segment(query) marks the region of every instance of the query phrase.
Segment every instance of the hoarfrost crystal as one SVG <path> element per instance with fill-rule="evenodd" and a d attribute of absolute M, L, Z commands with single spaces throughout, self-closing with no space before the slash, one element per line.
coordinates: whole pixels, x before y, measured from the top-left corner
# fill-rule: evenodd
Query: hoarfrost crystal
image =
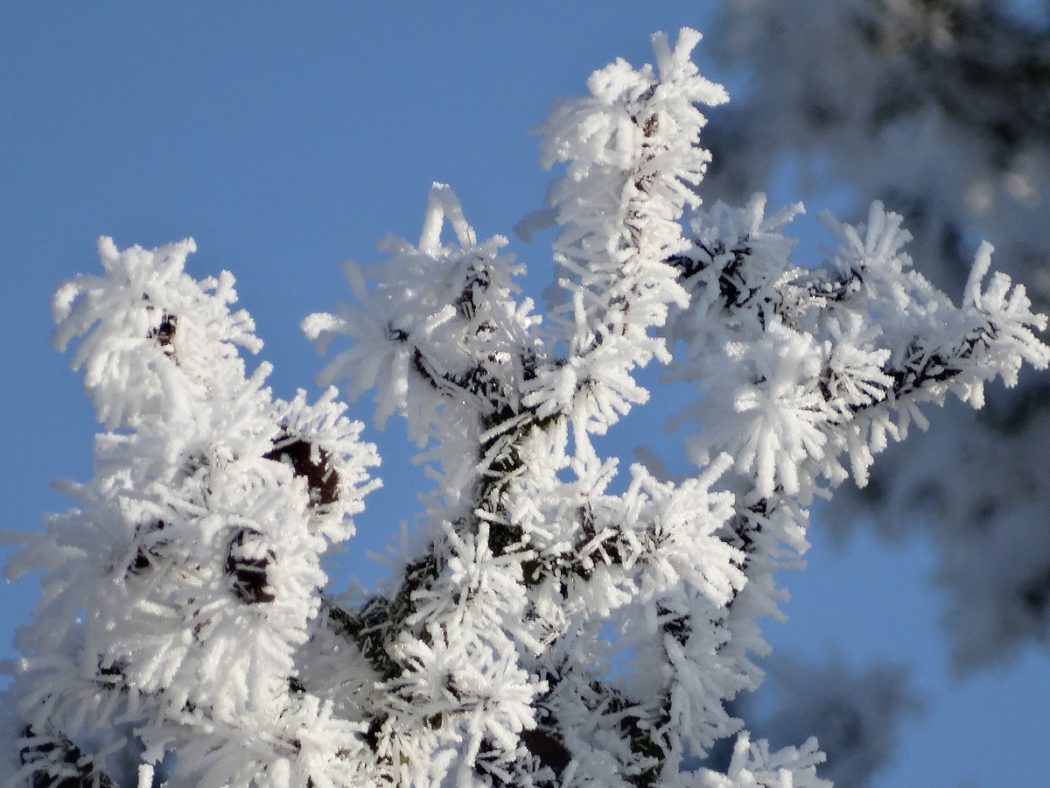
<path fill-rule="evenodd" d="M 991 250 L 983 249 L 960 308 L 911 268 L 900 218 L 875 204 L 865 226 L 834 225 L 840 250 L 824 269 L 798 267 L 783 231 L 799 207 L 767 218 L 761 196 L 742 208 L 701 209 L 698 192 L 710 156 L 700 145 L 704 106 L 726 101 L 724 90 L 702 78 L 689 57 L 700 35 L 684 29 L 675 43 L 655 35 L 656 68 L 616 62 L 590 77 L 590 96 L 558 106 L 545 129 L 544 161 L 563 168 L 551 191 L 559 301 L 545 323 L 514 282 L 522 272 L 500 236 L 480 241 L 449 186 L 433 185 L 418 243 L 389 241 L 389 259 L 373 269 L 346 268 L 357 306 L 307 317 L 303 329 L 324 349 L 341 344 L 321 375 L 355 397 L 375 388 L 377 421 L 403 416 L 437 487 L 428 499 L 423 547 L 403 565 L 396 587 L 351 609 L 324 593 L 319 558 L 330 545 L 350 538 L 377 458 L 330 388 L 317 402 L 276 400 L 264 386 L 266 364 L 249 374 L 239 351 L 260 349 L 246 312 L 230 313 L 235 296 L 230 274 L 196 283 L 182 271 L 192 241 L 152 251 L 101 244 L 104 275 L 73 280 L 54 299 L 60 347 L 79 340 L 74 358 L 106 429 L 96 444 L 96 478 L 69 488 L 80 507 L 51 520 L 46 535 L 29 540 L 8 571 L 45 570 L 36 622 L 19 635 L 23 659 L 10 692 L 19 716 L 9 743 L 14 780 L 76 777 L 106 785 L 170 768 L 169 785 L 822 786 L 819 745 L 800 731 L 801 746 L 776 751 L 751 737 L 725 704 L 763 679 L 755 658 L 768 652 L 755 618 L 779 613 L 773 570 L 799 563 L 812 495 L 827 494 L 846 477 L 845 460 L 859 480 L 888 439 L 902 439 L 922 404 L 953 395 L 979 406 L 983 384 L 997 376 L 1011 383 L 1023 361 L 1045 368 L 1050 354 L 1031 332 L 1045 321 L 1032 313 L 1023 290 L 998 273 L 984 286 Z M 675 481 L 657 479 L 640 464 L 622 472 L 592 441 L 648 398 L 634 374 L 655 359 L 699 386 L 694 468 Z M 729 764 L 705 760 L 719 741 L 736 736 Z"/>

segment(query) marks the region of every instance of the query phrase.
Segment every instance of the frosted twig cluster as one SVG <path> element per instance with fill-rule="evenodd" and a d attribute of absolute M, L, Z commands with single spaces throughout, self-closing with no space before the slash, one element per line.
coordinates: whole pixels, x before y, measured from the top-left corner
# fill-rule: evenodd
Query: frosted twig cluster
<path fill-rule="evenodd" d="M 909 267 L 901 219 L 875 204 L 865 227 L 834 225 L 840 249 L 823 269 L 798 268 L 783 230 L 793 211 L 766 218 L 761 197 L 742 208 L 701 209 L 698 191 L 709 157 L 700 144 L 704 106 L 726 101 L 724 90 L 702 78 L 689 57 L 700 35 L 684 29 L 675 44 L 655 35 L 656 66 L 636 69 L 621 60 L 591 75 L 588 97 L 560 105 L 545 128 L 544 160 L 563 169 L 550 194 L 559 232 L 553 252 L 563 297 L 544 323 L 514 282 L 521 272 L 500 236 L 480 241 L 448 186 L 433 186 L 419 243 L 392 242 L 384 264 L 346 270 L 357 304 L 306 318 L 303 329 L 324 348 L 346 340 L 321 375 L 354 396 L 375 389 L 377 421 L 403 416 L 437 487 L 426 501 L 425 546 L 405 564 L 391 590 L 351 608 L 326 595 L 318 558 L 331 543 L 350 538 L 377 457 L 330 390 L 317 402 L 276 400 L 263 385 L 267 365 L 248 375 L 238 349 L 259 349 L 246 313 L 232 313 L 232 276 L 196 283 L 181 270 L 192 241 L 152 251 L 101 246 L 104 275 L 75 279 L 55 296 L 59 346 L 80 337 L 75 358 L 107 430 L 96 443 L 96 476 L 90 484 L 69 486 L 80 507 L 50 521 L 45 536 L 28 539 L 10 571 L 44 570 L 44 591 L 34 624 L 22 631 L 8 748 L 14 778 L 149 785 L 163 771 L 168 785 L 345 786 L 823 786 L 816 740 L 777 751 L 751 737 L 725 704 L 762 681 L 753 657 L 766 653 L 755 619 L 779 613 L 773 570 L 796 563 L 804 548 L 808 503 L 852 474 L 862 481 L 875 454 L 922 419 L 919 406 L 952 394 L 980 406 L 983 383 L 997 376 L 1012 384 L 1023 361 L 1046 367 L 1049 352 L 1030 332 L 1044 320 L 1031 312 L 1023 289 L 999 274 L 984 285 L 991 249 L 982 249 L 960 308 Z M 617 459 L 602 456 L 592 441 L 649 396 L 634 374 L 654 359 L 700 386 L 693 468 L 671 482 L 633 464 L 620 484 Z M 726 737 L 736 737 L 728 765 L 702 760 Z"/>
<path fill-rule="evenodd" d="M 964 286 L 978 239 L 995 240 L 997 266 L 1029 284 L 1032 301 L 1043 312 L 1050 303 L 1050 224 L 1045 221 L 1050 195 L 1050 5 L 989 0 L 730 0 L 720 5 L 719 33 L 712 43 L 722 57 L 762 75 L 715 120 L 705 140 L 717 159 L 705 183 L 705 194 L 743 200 L 789 158 L 802 188 L 869 201 L 879 197 L 908 216 L 912 253 L 930 280 L 952 290 Z M 872 485 L 859 493 L 847 486 L 829 510 L 836 520 L 875 524 L 889 537 L 928 536 L 938 558 L 931 572 L 947 595 L 944 628 L 955 669 L 968 671 L 1017 659 L 1028 645 L 1050 644 L 1050 547 L 1045 514 L 1050 505 L 1050 383 L 1045 375 L 1026 375 L 1017 388 L 990 391 L 987 406 L 974 415 L 954 406 L 932 418 L 933 428 L 919 444 L 896 449 L 873 469 Z"/>

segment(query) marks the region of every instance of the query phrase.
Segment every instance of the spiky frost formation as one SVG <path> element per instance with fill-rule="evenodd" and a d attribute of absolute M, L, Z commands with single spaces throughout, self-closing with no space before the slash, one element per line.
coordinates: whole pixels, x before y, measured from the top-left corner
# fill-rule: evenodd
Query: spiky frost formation
<path fill-rule="evenodd" d="M 565 168 L 551 190 L 551 211 L 560 229 L 553 254 L 565 300 L 545 326 L 513 282 L 522 269 L 505 251 L 502 236 L 480 242 L 449 186 L 433 185 L 419 242 L 391 241 L 388 260 L 371 270 L 346 269 L 358 305 L 307 317 L 303 329 L 323 348 L 347 340 L 321 374 L 356 396 L 375 388 L 377 421 L 402 415 L 438 488 L 428 497 L 423 548 L 406 562 L 393 588 L 351 609 L 321 595 L 318 557 L 329 541 L 347 537 L 374 458 L 329 392 L 318 404 L 274 402 L 262 385 L 265 369 L 248 378 L 231 342 L 255 347 L 247 317 L 230 313 L 232 278 L 195 284 L 180 272 L 187 245 L 152 251 L 102 249 L 107 276 L 69 284 L 57 300 L 61 342 L 85 334 L 77 360 L 112 432 L 99 443 L 99 478 L 76 492 L 83 503 L 24 551 L 16 566 L 48 568 L 39 625 L 23 634 L 24 661 L 15 692 L 27 723 L 21 775 L 74 763 L 100 775 L 124 746 L 120 724 L 133 722 L 146 769 L 167 749 L 178 753 L 173 784 L 472 786 L 827 786 L 815 771 L 823 756 L 815 740 L 774 752 L 727 712 L 726 703 L 762 681 L 755 658 L 768 652 L 755 619 L 779 614 L 773 570 L 800 563 L 810 500 L 846 478 L 844 460 L 860 480 L 888 438 L 902 439 L 920 404 L 952 394 L 979 406 L 984 383 L 998 375 L 1010 383 L 1022 361 L 1045 367 L 1050 354 L 1030 330 L 1043 324 L 1020 289 L 998 274 L 984 287 L 991 250 L 982 249 L 960 308 L 910 269 L 899 218 L 874 205 L 866 227 L 835 226 L 840 253 L 821 271 L 796 267 L 783 229 L 793 210 L 766 219 L 762 197 L 742 209 L 700 210 L 696 192 L 709 158 L 698 142 L 706 119 L 697 106 L 725 101 L 724 91 L 700 77 L 689 56 L 700 35 L 684 29 L 674 45 L 655 35 L 656 69 L 617 62 L 591 76 L 589 97 L 560 105 L 546 128 L 545 159 Z M 701 386 L 694 470 L 673 482 L 634 464 L 620 485 L 616 458 L 601 458 L 593 441 L 648 396 L 632 376 L 654 357 Z M 738 733 L 727 769 L 682 767 Z"/>
<path fill-rule="evenodd" d="M 996 244 L 996 265 L 1025 283 L 1040 312 L 1050 303 L 1050 225 L 1045 219 L 1050 197 L 1050 25 L 1046 4 L 983 0 L 730 0 L 720 4 L 714 55 L 762 76 L 714 119 L 707 141 L 716 156 L 704 192 L 728 200 L 743 200 L 789 161 L 800 188 L 819 198 L 854 195 L 859 204 L 848 210 L 860 216 L 868 199 L 879 199 L 907 216 L 910 253 L 928 279 L 953 293 L 964 288 L 980 238 Z M 932 430 L 921 442 L 891 449 L 872 470 L 872 484 L 861 490 L 846 486 L 827 512 L 830 520 L 874 525 L 891 540 L 927 531 L 938 556 L 933 578 L 949 595 L 944 631 L 951 645 L 953 666 L 966 672 L 1016 659 L 1030 643 L 1050 644 L 1050 545 L 1045 516 L 1050 504 L 1050 392 L 1046 376 L 1028 374 L 1015 389 L 990 388 L 986 407 L 974 414 L 954 405 L 931 417 Z"/>
<path fill-rule="evenodd" d="M 173 778 L 212 784 L 243 784 L 262 775 L 288 773 L 338 780 L 357 773 L 348 758 L 332 759 L 334 741 L 349 751 L 362 746 L 356 726 L 332 718 L 329 703 L 291 690 L 298 673 L 295 656 L 314 628 L 326 577 L 318 562 L 330 543 L 349 538 L 369 483 L 366 468 L 376 463 L 374 448 L 359 441 L 360 425 L 346 420 L 332 390 L 312 405 L 301 392 L 292 402 L 277 401 L 262 384 L 270 368 L 264 363 L 249 375 L 237 349 L 260 350 L 248 313 L 229 310 L 236 298 L 231 274 L 197 282 L 183 271 L 192 240 L 152 250 L 135 247 L 120 252 L 109 238 L 99 243 L 103 274 L 76 278 L 62 286 L 55 296 L 56 344 L 61 350 L 79 339 L 73 359 L 106 427 L 95 444 L 95 477 L 87 484 L 64 484 L 79 506 L 49 520 L 45 535 L 29 539 L 7 574 L 43 568 L 43 592 L 34 623 L 17 635 L 23 656 L 12 691 L 26 726 L 19 775 L 43 775 L 41 760 L 64 760 L 74 746 L 103 773 L 108 753 L 137 745 L 144 765 L 158 760 L 166 748 L 180 752 Z M 302 742 L 306 731 L 330 737 L 320 757 Z"/>

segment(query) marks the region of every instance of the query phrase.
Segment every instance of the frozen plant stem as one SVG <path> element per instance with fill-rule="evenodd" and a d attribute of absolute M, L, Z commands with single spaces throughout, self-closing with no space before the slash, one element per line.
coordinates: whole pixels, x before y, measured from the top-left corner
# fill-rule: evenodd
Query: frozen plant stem
<path fill-rule="evenodd" d="M 351 610 L 326 597 L 319 559 L 330 543 L 350 539 L 377 458 L 330 389 L 318 402 L 276 400 L 263 385 L 267 365 L 248 375 L 236 348 L 259 349 L 246 313 L 231 313 L 233 277 L 195 282 L 182 271 L 192 241 L 151 251 L 100 245 L 104 274 L 70 281 L 54 299 L 60 348 L 80 337 L 75 360 L 107 431 L 96 444 L 96 479 L 70 489 L 81 504 L 27 543 L 8 571 L 45 570 L 44 592 L 35 623 L 20 633 L 21 662 L 12 687 L 14 780 L 127 783 L 173 752 L 170 785 L 821 786 L 817 741 L 773 752 L 726 712 L 725 703 L 762 680 L 752 657 L 767 650 L 754 620 L 778 612 L 773 570 L 796 563 L 805 543 L 806 506 L 852 473 L 860 481 L 888 438 L 902 439 L 920 404 L 954 394 L 979 406 L 983 382 L 999 375 L 1011 384 L 1023 360 L 1045 368 L 1049 351 L 1030 333 L 1044 318 L 1032 314 L 1023 290 L 998 275 L 983 289 L 991 250 L 983 250 L 960 308 L 910 268 L 899 218 L 874 205 L 866 227 L 835 226 L 840 252 L 823 270 L 795 268 L 783 230 L 793 211 L 765 218 L 763 200 L 704 211 L 696 194 L 710 157 L 699 145 L 703 106 L 726 101 L 724 90 L 700 77 L 689 56 L 700 35 L 686 28 L 675 43 L 654 35 L 656 66 L 636 69 L 621 60 L 591 75 L 588 97 L 557 107 L 545 129 L 544 162 L 564 168 L 550 195 L 560 232 L 553 253 L 563 297 L 544 324 L 513 282 L 521 272 L 500 237 L 479 241 L 448 186 L 434 184 L 419 243 L 392 242 L 388 261 L 368 271 L 347 267 L 356 306 L 306 318 L 303 329 L 322 347 L 349 338 L 321 375 L 354 396 L 375 388 L 379 423 L 395 412 L 406 420 L 438 485 L 426 502 L 426 547 L 405 564 L 396 588 Z M 690 443 L 697 468 L 671 483 L 634 464 L 625 493 L 610 493 L 618 462 L 598 455 L 591 441 L 648 397 L 633 374 L 655 358 L 705 392 L 692 412 L 703 425 Z M 685 756 L 704 757 L 718 741 L 737 735 L 728 770 L 682 771 Z M 631 653 L 630 669 L 609 673 L 616 653 Z M 668 337 L 686 350 L 675 360 Z M 441 240 L 446 221 L 456 241 Z"/>

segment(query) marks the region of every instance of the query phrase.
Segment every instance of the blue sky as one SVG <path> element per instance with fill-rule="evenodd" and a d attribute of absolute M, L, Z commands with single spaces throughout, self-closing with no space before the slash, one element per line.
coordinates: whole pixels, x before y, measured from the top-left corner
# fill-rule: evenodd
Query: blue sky
<path fill-rule="evenodd" d="M 0 218 L 4 279 L 0 329 L 8 449 L 0 460 L 4 527 L 38 529 L 43 514 L 70 505 L 49 486 L 56 476 L 88 480 L 94 419 L 67 360 L 50 349 L 50 293 L 64 278 L 99 268 L 93 245 L 100 234 L 148 247 L 192 235 L 201 249 L 189 262 L 198 277 L 227 268 L 237 276 L 241 303 L 253 313 L 279 396 L 312 385 L 321 363 L 297 327 L 306 313 L 332 308 L 345 292 L 339 262 L 376 260 L 375 241 L 388 232 L 416 238 L 429 185 L 434 179 L 452 184 L 480 235 L 508 234 L 516 221 L 541 204 L 547 182 L 530 129 L 542 122 L 553 98 L 581 93 L 587 73 L 619 55 L 637 63 L 650 58 L 648 35 L 654 30 L 706 25 L 711 2 L 606 2 L 310 4 L 246 3 L 91 4 L 7 3 L 0 6 Z M 937 627 L 941 601 L 926 580 L 933 554 L 921 541 L 890 549 L 863 533 L 839 553 L 816 523 L 810 571 L 786 579 L 793 590 L 789 624 L 767 627 L 775 648 L 815 656 L 836 650 L 858 667 L 884 657 L 911 663 L 928 712 L 906 724 L 899 760 L 877 783 L 882 786 L 1035 785 L 1050 772 L 1050 752 L 1044 743 L 1050 697 L 1050 661 L 1044 651 L 958 684 L 948 674 L 946 649 Z M 363 558 L 364 549 L 381 550 L 403 519 L 412 517 L 412 489 L 420 481 L 398 423 L 372 435 L 383 453 L 386 489 L 375 494 L 337 574 L 376 581 Z M 0 655 L 11 659 L 10 635 L 28 617 L 35 591 L 31 580 L 4 587 Z M 512 244 L 541 281 L 550 262 L 547 247 Z M 638 429 L 621 428 L 612 445 L 627 454 L 637 440 Z M 368 420 L 367 401 L 354 410 Z"/>

